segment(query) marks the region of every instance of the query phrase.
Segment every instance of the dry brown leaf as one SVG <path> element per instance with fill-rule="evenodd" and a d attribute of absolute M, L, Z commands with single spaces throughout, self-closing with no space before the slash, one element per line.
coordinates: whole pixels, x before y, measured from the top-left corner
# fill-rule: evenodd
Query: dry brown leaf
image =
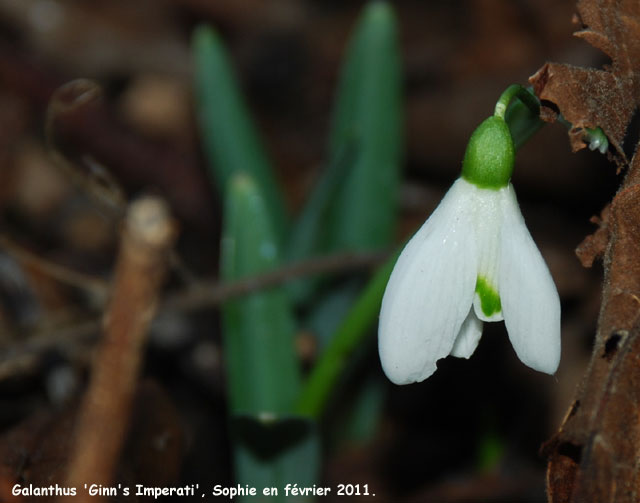
<path fill-rule="evenodd" d="M 577 251 L 583 265 L 590 266 L 594 259 L 603 254 L 605 273 L 602 306 L 591 360 L 572 405 L 559 430 L 542 450 L 549 458 L 547 484 L 549 501 L 553 503 L 597 503 L 605 501 L 630 503 L 640 501 L 640 466 L 637 461 L 640 450 L 640 286 L 640 158 L 637 150 L 623 184 L 611 203 L 602 213 L 599 230 L 583 242 Z M 613 64 L 603 70 L 577 68 L 555 64 L 546 64 L 531 79 L 540 98 L 555 103 L 562 114 L 573 125 L 570 136 L 574 150 L 584 147 L 581 128 L 600 126 L 607 135 L 619 165 L 626 163 L 622 149 L 625 132 L 640 100 L 640 3 L 636 0 L 579 0 L 578 9 L 584 28 L 576 34 L 610 56 Z"/>
<path fill-rule="evenodd" d="M 598 225 L 598 229 L 591 235 L 588 235 L 578 246 L 575 251 L 583 267 L 588 268 L 592 267 L 593 263 L 604 255 L 609 239 L 609 215 L 610 207 L 608 204 L 603 210 L 600 217 L 595 216 L 590 219 L 591 222 Z"/>
<path fill-rule="evenodd" d="M 615 150 L 614 157 L 619 166 L 626 165 L 623 143 L 626 131 L 634 113 L 640 103 L 640 2 L 636 0 L 579 0 L 577 6 L 579 16 L 577 20 L 583 27 L 574 34 L 604 52 L 611 58 L 611 65 L 605 65 L 604 69 L 581 68 L 565 64 L 547 63 L 529 79 L 540 100 L 555 103 L 564 118 L 573 125 L 569 133 L 572 149 L 576 151 L 584 148 L 584 128 L 602 128 Z M 547 119 L 550 115 L 548 109 L 543 115 Z"/>
<path fill-rule="evenodd" d="M 637 454 L 640 450 L 640 367 L 638 363 L 640 352 L 640 228 L 640 183 L 627 184 L 614 198 L 610 206 L 607 226 L 610 237 L 605 256 L 605 284 L 598 331 L 590 364 L 571 408 L 559 430 L 543 450 L 549 456 L 548 487 L 550 502 L 555 503 L 573 502 L 582 503 L 609 501 L 633 503 L 640 500 L 640 467 L 637 463 Z M 636 155 L 631 166 L 631 174 L 640 172 L 640 156 Z M 636 177 L 627 177 L 628 182 Z"/>

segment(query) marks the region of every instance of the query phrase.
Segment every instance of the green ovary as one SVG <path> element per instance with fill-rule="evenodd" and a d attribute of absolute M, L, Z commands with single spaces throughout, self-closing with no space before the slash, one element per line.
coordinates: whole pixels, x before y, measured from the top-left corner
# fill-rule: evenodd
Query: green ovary
<path fill-rule="evenodd" d="M 498 190 L 508 185 L 513 171 L 515 156 L 515 150 L 509 127 L 502 118 L 493 116 L 481 123 L 471 136 L 463 160 L 462 177 L 469 182 L 480 188 Z"/>
<path fill-rule="evenodd" d="M 481 304 L 481 308 L 484 314 L 489 317 L 501 311 L 501 303 L 499 294 L 484 277 L 478 275 L 475 290 L 479 297 Z"/>

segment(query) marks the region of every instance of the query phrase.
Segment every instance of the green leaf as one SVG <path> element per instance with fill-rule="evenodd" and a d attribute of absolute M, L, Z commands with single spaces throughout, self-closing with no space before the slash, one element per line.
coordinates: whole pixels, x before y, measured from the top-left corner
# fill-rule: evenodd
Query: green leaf
<path fill-rule="evenodd" d="M 335 197 L 337 190 L 344 181 L 349 168 L 354 160 L 353 143 L 345 146 L 343 151 L 331 159 L 331 161 L 316 185 L 302 211 L 296 220 L 287 243 L 287 259 L 292 262 L 307 258 L 323 250 L 324 234 L 328 210 Z"/>
<path fill-rule="evenodd" d="M 339 187 L 343 183 L 353 158 L 353 149 L 346 145 L 344 151 L 339 155 L 333 158 L 312 192 L 300 215 L 295 222 L 288 240 L 286 254 L 287 262 L 297 262 L 318 255 L 325 251 L 326 245 L 326 232 L 331 204 L 334 200 Z M 320 278 L 313 277 L 296 280 L 287 284 L 287 289 L 291 297 L 298 304 L 304 304 L 321 282 Z"/>
<path fill-rule="evenodd" d="M 300 375 L 294 347 L 294 322 L 288 298 L 282 286 L 258 291 L 224 303 L 222 310 L 224 344 L 228 378 L 229 403 L 236 483 L 257 488 L 259 498 L 264 488 L 273 487 L 279 490 L 278 496 L 269 496 L 269 501 L 278 502 L 286 500 L 282 489 L 289 483 L 297 483 L 302 486 L 311 486 L 318 480 L 320 451 L 315 422 L 309 419 L 290 415 L 300 388 Z M 231 176 L 225 206 L 221 261 L 221 277 L 227 281 L 233 281 L 273 269 L 279 262 L 277 241 L 259 188 L 246 173 Z M 239 498 L 240 501 L 256 500 L 250 496 Z"/>
<path fill-rule="evenodd" d="M 245 172 L 251 175 L 263 196 L 274 230 L 280 241 L 284 238 L 288 219 L 281 190 L 275 179 L 268 159 L 243 99 L 226 52 L 218 34 L 209 26 L 200 26 L 194 30 L 193 41 L 193 51 L 195 63 L 195 95 L 197 104 L 196 108 L 205 153 L 209 162 L 210 171 L 218 188 L 223 191 L 233 174 Z"/>
<path fill-rule="evenodd" d="M 268 413 L 277 415 L 289 412 L 299 389 L 300 377 L 294 342 L 295 327 L 290 303 L 285 291 L 280 287 L 259 291 L 225 303 L 222 310 L 225 350 L 229 383 L 231 412 L 235 413 L 252 414 Z M 229 184 L 224 217 L 221 263 L 221 277 L 228 282 L 273 269 L 279 262 L 278 243 L 260 190 L 248 175 L 241 174 L 232 176 Z"/>
<path fill-rule="evenodd" d="M 395 22 L 391 8 L 384 2 L 374 2 L 365 9 L 354 32 L 346 57 L 337 93 L 332 128 L 329 140 L 329 156 L 326 169 L 293 228 L 287 247 L 287 261 L 296 261 L 330 251 L 375 249 L 390 243 L 395 222 L 395 202 L 399 175 L 401 132 L 400 64 L 397 47 Z M 321 282 L 319 277 L 295 281 L 288 285 L 288 291 L 298 304 L 304 304 Z"/>
<path fill-rule="evenodd" d="M 396 207 L 401 157 L 402 129 L 401 70 L 395 19 L 392 8 L 385 2 L 372 2 L 365 8 L 350 42 L 340 80 L 329 145 L 330 159 L 338 158 L 352 143 L 354 151 L 353 163 L 332 207 L 329 227 L 329 249 L 334 250 L 369 250 L 386 246 L 392 241 L 396 219 Z"/>

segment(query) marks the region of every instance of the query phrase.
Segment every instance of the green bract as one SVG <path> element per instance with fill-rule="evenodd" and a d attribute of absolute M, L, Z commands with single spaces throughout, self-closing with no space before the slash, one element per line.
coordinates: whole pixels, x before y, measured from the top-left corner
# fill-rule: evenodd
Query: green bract
<path fill-rule="evenodd" d="M 501 117 L 493 116 L 481 123 L 471 136 L 465 154 L 463 162 L 462 175 L 464 179 L 480 188 L 497 190 L 507 185 L 513 171 L 515 152 L 513 141 L 507 124 Z"/>

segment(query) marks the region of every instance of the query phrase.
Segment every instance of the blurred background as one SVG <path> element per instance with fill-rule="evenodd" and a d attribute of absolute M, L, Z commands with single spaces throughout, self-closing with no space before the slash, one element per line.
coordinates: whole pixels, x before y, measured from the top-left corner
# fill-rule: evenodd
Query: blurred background
<path fill-rule="evenodd" d="M 119 220 L 99 206 L 50 160 L 46 145 L 46 106 L 56 88 L 74 78 L 92 78 L 104 88 L 104 100 L 80 120 L 67 123 L 63 139 L 86 165 L 104 165 L 130 199 L 142 193 L 156 193 L 167 199 L 181 226 L 177 249 L 189 273 L 199 279 L 217 276 L 222 204 L 208 176 L 194 109 L 191 33 L 203 21 L 218 29 L 293 214 L 300 210 L 321 174 L 335 89 L 348 38 L 365 1 L 275 0 L 212 1 L 202 0 L 0 0 L 0 410 L 0 481 L 41 479 L 58 469 L 65 450 L 53 441 L 70 428 L 67 418 L 85 384 L 99 328 L 104 291 L 91 280 L 106 281 L 112 271 L 119 238 Z M 346 405 L 357 377 L 344 382 L 323 422 L 322 483 L 368 484 L 379 501 L 544 501 L 544 463 L 538 449 L 560 423 L 588 360 L 600 302 L 601 266 L 583 269 L 573 250 L 596 226 L 588 221 L 612 198 L 621 178 L 602 155 L 584 150 L 572 155 L 564 126 L 546 125 L 519 153 L 513 180 L 525 219 L 556 281 L 563 306 L 563 357 L 556 377 L 536 373 L 518 362 L 501 323 L 486 325 L 482 341 L 471 360 L 445 359 L 427 382 L 399 388 L 384 381 L 356 421 Z M 546 60 L 596 67 L 606 63 L 606 57 L 572 35 L 574 4 L 571 0 L 466 0 L 461 2 L 401 0 L 392 3 L 397 15 L 403 66 L 405 139 L 397 243 L 411 235 L 428 216 L 459 172 L 466 142 L 474 127 L 490 114 L 499 95 L 511 83 L 524 83 Z M 153 416 L 165 418 L 163 427 L 182 439 L 180 447 L 157 458 L 140 452 L 135 467 L 122 468 L 125 478 L 163 483 L 232 484 L 225 381 L 218 312 L 213 309 L 161 311 L 151 329 L 143 375 L 153 383 Z M 83 274 L 73 287 L 46 273 L 29 254 Z M 302 360 L 315 360 L 314 327 L 306 326 L 296 335 Z M 375 349 L 374 329 L 362 361 L 382 377 Z M 134 428 L 151 429 L 143 413 Z M 166 290 L 180 288 L 174 273 Z"/>

